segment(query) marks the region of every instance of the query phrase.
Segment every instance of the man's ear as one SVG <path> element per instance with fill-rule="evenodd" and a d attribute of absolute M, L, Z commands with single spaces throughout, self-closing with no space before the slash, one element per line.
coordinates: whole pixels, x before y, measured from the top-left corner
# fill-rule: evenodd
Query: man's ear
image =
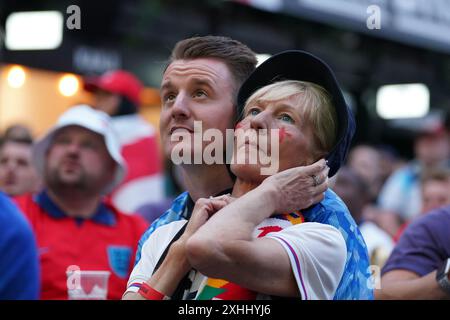
<path fill-rule="evenodd" d="M 113 172 L 114 174 L 112 175 L 112 179 L 116 178 L 115 177 L 115 172 L 116 172 L 117 168 L 119 165 L 113 160 L 111 168 L 111 172 Z"/>
<path fill-rule="evenodd" d="M 53 145 L 53 142 L 51 141 L 46 149 L 45 153 L 44 154 L 44 162 L 47 162 L 48 157 L 51 149 Z"/>
<path fill-rule="evenodd" d="M 110 170 L 108 170 L 107 176 L 107 180 L 105 185 L 109 185 L 110 184 L 115 180 L 116 176 L 116 172 L 118 164 L 113 160 L 112 161 L 112 165 L 110 166 Z M 117 188 L 117 185 L 116 185 L 113 190 Z"/>

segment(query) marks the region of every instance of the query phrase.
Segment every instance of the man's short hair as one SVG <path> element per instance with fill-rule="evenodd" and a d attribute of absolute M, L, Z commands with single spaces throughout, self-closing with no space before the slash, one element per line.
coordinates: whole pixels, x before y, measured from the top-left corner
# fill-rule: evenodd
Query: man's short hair
<path fill-rule="evenodd" d="M 28 126 L 20 124 L 15 124 L 10 126 L 5 130 L 5 131 L 2 138 L 4 140 L 15 140 L 13 141 L 28 143 L 28 142 L 32 143 L 33 139 L 33 137 L 30 129 Z"/>
<path fill-rule="evenodd" d="M 25 146 L 32 147 L 33 141 L 31 138 L 25 137 L 18 137 L 16 138 L 4 138 L 0 139 L 0 153 L 2 152 L 4 147 L 9 143 L 18 144 Z"/>
<path fill-rule="evenodd" d="M 233 96 L 235 97 L 241 85 L 255 68 L 257 63 L 256 55 L 249 47 L 238 41 L 224 36 L 210 36 L 194 37 L 182 40 L 177 43 L 172 51 L 169 61 L 169 64 L 177 60 L 189 60 L 201 58 L 216 58 L 222 60 L 228 67 L 235 81 Z"/>
<path fill-rule="evenodd" d="M 448 168 L 434 167 L 435 168 L 428 169 L 423 171 L 420 177 L 420 179 L 422 186 L 426 184 L 427 182 L 432 181 L 446 182 L 450 182 L 450 169 Z"/>

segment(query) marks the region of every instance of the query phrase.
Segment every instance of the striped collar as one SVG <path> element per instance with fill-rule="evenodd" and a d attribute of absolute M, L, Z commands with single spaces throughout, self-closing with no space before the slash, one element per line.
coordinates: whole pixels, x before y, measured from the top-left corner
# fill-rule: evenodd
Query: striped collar
<path fill-rule="evenodd" d="M 52 199 L 49 196 L 45 190 L 44 190 L 34 196 L 34 200 L 47 214 L 56 219 L 60 219 L 68 217 L 66 213 L 56 205 Z M 92 217 L 88 219 L 78 218 L 73 218 L 80 224 L 86 220 L 90 220 L 99 224 L 107 225 L 108 226 L 112 226 L 116 224 L 116 218 L 114 214 L 111 209 L 107 207 L 105 203 L 102 202 L 97 208 L 95 213 Z"/>

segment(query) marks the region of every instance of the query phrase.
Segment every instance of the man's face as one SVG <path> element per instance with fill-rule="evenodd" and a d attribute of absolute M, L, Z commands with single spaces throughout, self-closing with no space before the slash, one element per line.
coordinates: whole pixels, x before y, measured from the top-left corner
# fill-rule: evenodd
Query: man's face
<path fill-rule="evenodd" d="M 450 154 L 450 144 L 448 134 L 444 133 L 434 134 L 423 135 L 417 138 L 414 145 L 416 156 L 424 165 L 429 166 L 439 165 L 443 162 L 447 160 Z"/>
<path fill-rule="evenodd" d="M 370 185 L 377 182 L 381 174 L 381 160 L 379 152 L 375 149 L 371 147 L 367 146 L 360 146 L 353 149 L 349 157 L 349 163 L 350 167 Z"/>
<path fill-rule="evenodd" d="M 39 183 L 39 178 L 34 168 L 31 163 L 31 145 L 9 141 L 8 140 L 3 146 L 0 152 L 0 189 L 9 195 L 14 196 L 36 191 Z"/>
<path fill-rule="evenodd" d="M 233 124 L 234 106 L 233 101 L 234 83 L 229 70 L 225 63 L 219 60 L 210 58 L 202 58 L 190 60 L 177 60 L 171 63 L 163 75 L 161 89 L 162 109 L 160 119 L 160 133 L 165 153 L 169 158 L 175 145 L 186 142 L 177 142 L 176 135 L 189 136 L 193 143 L 194 125 L 194 121 L 202 121 L 202 131 L 212 128 L 220 130 L 225 138 L 225 132 L 227 128 L 232 128 Z M 194 147 L 192 143 L 188 150 L 191 150 L 191 156 L 194 152 Z M 200 144 L 202 149 L 209 143 Z"/>
<path fill-rule="evenodd" d="M 448 191 L 450 186 L 450 181 L 444 180 L 446 181 L 434 180 L 429 180 L 423 184 L 422 189 L 422 195 L 423 201 L 422 208 L 422 212 L 426 213 L 434 209 L 450 204 L 450 196 Z"/>
<path fill-rule="evenodd" d="M 105 186 L 112 181 L 115 163 L 109 154 L 106 147 L 102 136 L 84 128 L 76 126 L 69 126 L 57 132 L 47 153 L 45 176 L 46 183 L 50 188 L 73 188 L 86 191 L 93 193 L 100 193 Z"/>
<path fill-rule="evenodd" d="M 364 190 L 363 185 L 358 180 L 362 179 L 357 173 L 354 169 L 345 168 L 341 168 L 341 170 L 337 173 L 334 184 L 332 188 L 335 193 L 344 201 L 354 219 L 359 223 L 365 206 L 367 204 L 368 198 L 367 190 Z"/>
<path fill-rule="evenodd" d="M 95 91 L 94 96 L 94 102 L 93 107 L 98 110 L 100 110 L 106 113 L 111 116 L 115 114 L 117 111 L 119 107 L 120 101 L 120 96 L 104 90 L 99 89 Z"/>

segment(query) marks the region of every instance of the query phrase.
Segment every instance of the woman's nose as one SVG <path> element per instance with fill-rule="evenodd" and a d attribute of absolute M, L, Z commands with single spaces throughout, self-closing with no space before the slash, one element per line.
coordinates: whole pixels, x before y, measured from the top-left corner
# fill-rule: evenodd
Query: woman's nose
<path fill-rule="evenodd" d="M 263 111 L 259 113 L 251 118 L 250 123 L 250 128 L 257 130 L 264 129 L 269 129 L 269 121 L 267 112 Z"/>

